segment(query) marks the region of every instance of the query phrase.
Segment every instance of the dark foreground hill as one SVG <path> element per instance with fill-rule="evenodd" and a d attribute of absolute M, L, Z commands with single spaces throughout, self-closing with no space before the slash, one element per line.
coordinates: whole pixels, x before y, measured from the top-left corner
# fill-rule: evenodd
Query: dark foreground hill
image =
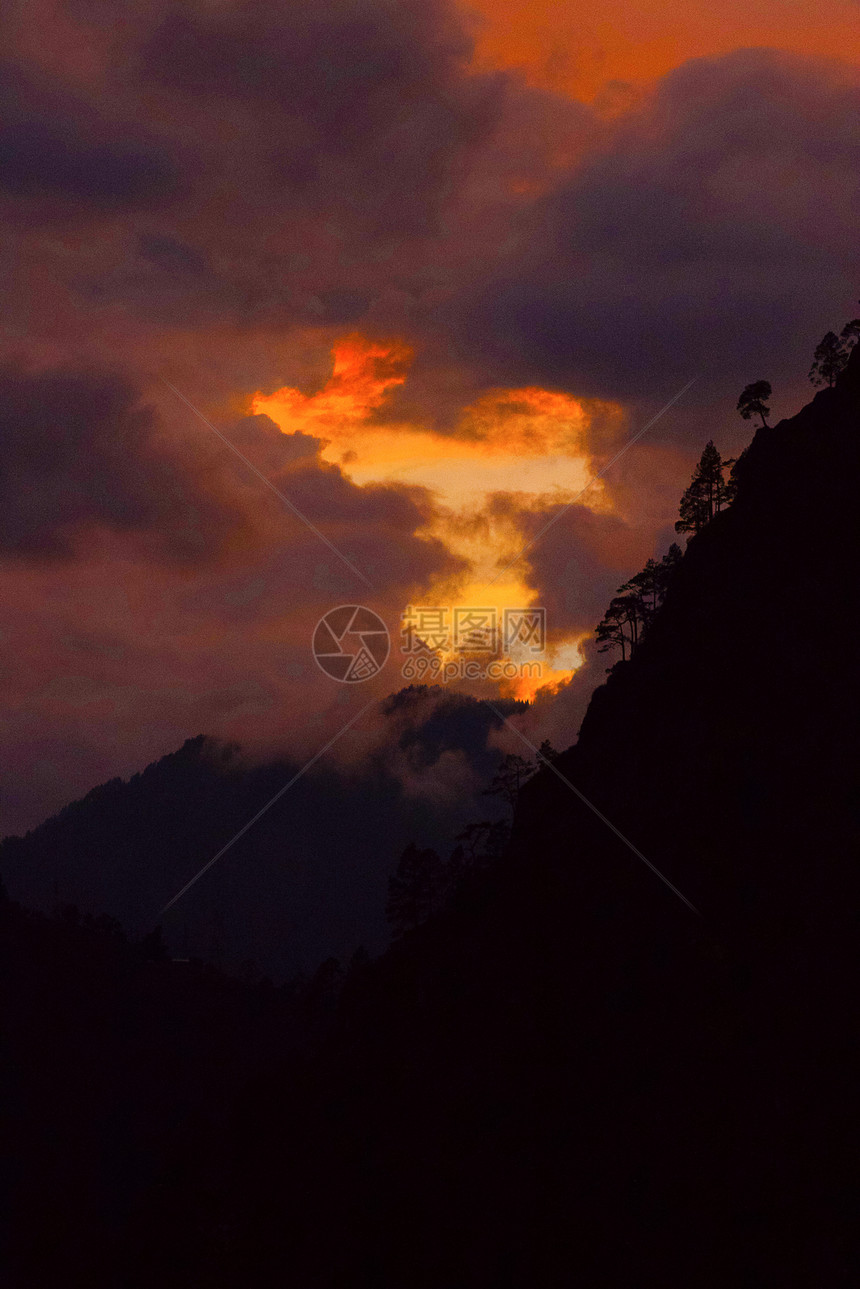
<path fill-rule="evenodd" d="M 856 939 L 858 872 L 855 495 L 860 459 L 860 351 L 841 379 L 792 420 L 759 433 L 740 466 L 737 501 L 692 541 L 658 618 L 632 660 L 616 668 L 592 701 L 578 744 L 523 791 L 510 852 L 484 883 L 350 979 L 333 1032 L 232 1069 L 214 1105 L 189 1093 L 170 1140 L 155 1147 L 147 1176 L 109 1218 L 86 1209 L 73 1241 L 66 1230 L 41 1258 L 18 1251 L 20 1284 L 67 1283 L 78 1259 L 91 1286 L 296 1286 L 302 1289 L 525 1289 L 561 1286 L 832 1287 L 851 1284 L 855 1183 L 848 1137 L 857 1074 Z M 180 1040 L 155 1032 L 150 1080 L 176 1083 Z M 82 1159 L 105 1128 L 98 1105 L 88 1105 L 75 1144 Z M 219 1026 L 226 1045 L 243 1042 L 241 1026 L 212 1017 L 202 1052 Z M 268 1011 L 251 1028 L 280 1024 Z M 668 888 L 642 855 L 686 898 Z"/>
<path fill-rule="evenodd" d="M 288 1266 L 302 1286 L 512 1287 L 538 1285 L 831 1286 L 850 1283 L 851 1155 L 846 1139 L 857 1068 L 857 1009 L 853 997 L 858 884 L 856 589 L 853 579 L 860 442 L 860 353 L 834 389 L 822 391 L 796 418 L 760 432 L 740 465 L 738 500 L 692 541 L 658 620 L 632 661 L 617 667 L 593 700 L 578 743 L 551 772 L 542 771 L 523 793 L 511 852 L 479 901 L 429 923 L 376 966 L 367 988 L 345 1012 L 332 1049 L 287 1092 L 280 1084 L 261 1096 L 235 1128 L 237 1189 L 229 1275 L 273 1285 Z M 693 913 L 568 786 L 575 785 L 696 908 Z"/>

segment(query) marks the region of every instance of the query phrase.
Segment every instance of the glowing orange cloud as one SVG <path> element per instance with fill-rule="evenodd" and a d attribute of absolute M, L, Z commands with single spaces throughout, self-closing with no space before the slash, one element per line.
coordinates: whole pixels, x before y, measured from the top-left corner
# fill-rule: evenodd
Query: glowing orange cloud
<path fill-rule="evenodd" d="M 286 432 L 300 431 L 323 437 L 342 435 L 345 430 L 366 419 L 384 400 L 390 390 L 403 383 L 413 355 L 409 347 L 394 341 L 376 345 L 355 334 L 342 339 L 333 349 L 334 361 L 332 375 L 324 388 L 315 395 L 307 396 L 297 389 L 285 387 L 268 396 L 256 395 L 252 405 L 253 412 L 269 414 Z"/>
<path fill-rule="evenodd" d="M 285 432 L 299 431 L 324 439 L 323 457 L 339 466 L 358 484 L 398 483 L 424 486 L 433 492 L 437 504 L 425 534 L 438 538 L 469 563 L 470 574 L 421 590 L 424 605 L 493 606 L 498 610 L 533 605 L 535 594 L 528 581 L 530 570 L 526 557 L 499 576 L 499 567 L 517 554 L 525 543 L 513 510 L 491 512 L 486 503 L 491 493 L 521 494 L 525 503 L 538 497 L 547 502 L 568 500 L 583 490 L 591 477 L 587 433 L 595 407 L 567 395 L 534 387 L 491 391 L 464 410 L 453 434 L 442 434 L 406 424 L 373 424 L 373 416 L 393 389 L 404 382 L 413 353 L 402 342 L 372 342 L 353 334 L 336 344 L 331 379 L 311 397 L 290 386 L 253 399 L 252 411 L 268 415 Z M 579 661 L 575 642 L 569 641 L 543 662 L 541 676 L 500 682 L 503 691 L 519 697 L 530 697 L 539 688 L 566 680 Z M 600 484 L 589 490 L 588 504 L 603 509 L 605 500 Z M 621 418 L 621 409 L 600 404 L 601 416 Z"/>
<path fill-rule="evenodd" d="M 472 0 L 472 7 L 482 18 L 477 30 L 476 61 L 479 67 L 518 67 L 533 83 L 588 101 L 604 92 L 610 102 L 619 92 L 619 82 L 637 86 L 652 80 L 689 58 L 722 54 L 738 48 L 767 47 L 812 56 L 856 60 L 860 54 L 860 34 L 856 0 L 831 0 L 824 20 L 820 6 L 809 1 L 787 4 L 785 0 L 761 0 L 753 7 L 744 0 L 694 0 L 684 5 L 667 5 L 664 0 L 641 0 L 634 6 L 626 0 L 601 0 L 585 4 L 580 0 L 531 0 L 527 6 L 520 0 Z"/>
<path fill-rule="evenodd" d="M 608 405 L 585 404 L 569 395 L 533 387 L 490 391 L 463 412 L 454 433 L 444 435 L 408 424 L 373 424 L 373 415 L 393 389 L 404 383 L 413 352 L 401 342 L 371 342 L 353 334 L 334 345 L 332 375 L 322 390 L 310 396 L 288 386 L 267 395 L 257 394 L 252 401 L 252 412 L 269 415 L 284 432 L 300 431 L 324 439 L 323 457 L 342 466 L 358 484 L 381 480 L 418 483 L 438 491 L 446 500 L 464 500 L 470 493 L 516 488 L 537 492 L 581 485 L 576 466 L 587 459 L 586 433 L 594 412 L 620 419 L 622 409 Z M 562 461 L 568 470 L 566 479 L 558 473 Z"/>

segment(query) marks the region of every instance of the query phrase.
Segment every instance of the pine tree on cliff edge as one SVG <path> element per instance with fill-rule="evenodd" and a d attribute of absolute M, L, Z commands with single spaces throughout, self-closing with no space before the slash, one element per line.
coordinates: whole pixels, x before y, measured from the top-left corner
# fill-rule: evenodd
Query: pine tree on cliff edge
<path fill-rule="evenodd" d="M 758 415 L 761 419 L 762 426 L 767 428 L 766 418 L 770 413 L 770 408 L 766 405 L 768 400 L 771 396 L 772 390 L 770 383 L 764 380 L 749 383 L 743 391 L 738 401 L 737 409 L 743 419 L 748 420 L 754 415 Z"/>
<path fill-rule="evenodd" d="M 724 477 L 723 471 L 730 462 L 724 462 L 713 442 L 709 441 L 696 468 L 690 485 L 683 494 L 680 505 L 680 517 L 674 526 L 677 532 L 698 533 L 723 509 L 728 505 L 731 499 L 731 490 Z"/>

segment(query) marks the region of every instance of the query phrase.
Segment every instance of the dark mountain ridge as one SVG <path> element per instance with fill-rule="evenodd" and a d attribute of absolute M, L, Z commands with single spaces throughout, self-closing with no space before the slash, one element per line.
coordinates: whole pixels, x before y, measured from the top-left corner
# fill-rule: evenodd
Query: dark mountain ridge
<path fill-rule="evenodd" d="M 858 900 L 854 537 L 860 442 L 860 352 L 838 381 L 788 422 L 760 431 L 739 466 L 735 503 L 692 539 L 658 616 L 631 660 L 615 668 L 592 700 L 578 744 L 537 775 L 522 792 L 509 851 L 485 879 L 358 973 L 343 993 L 336 1027 L 318 1043 L 243 1072 L 213 1118 L 204 1105 L 189 1110 L 178 1146 L 159 1161 L 112 1244 L 112 1267 L 88 1276 L 89 1285 L 301 1286 L 306 1289 L 513 1289 L 641 1285 L 813 1289 L 851 1284 L 855 1164 L 847 1142 L 857 1068 L 854 939 Z M 692 911 L 592 809 L 592 805 L 696 907 Z M 170 1041 L 158 1050 L 168 1079 Z"/>
<path fill-rule="evenodd" d="M 276 1283 L 279 1268 L 293 1267 L 302 1285 L 493 1289 L 531 1285 L 820 1286 L 850 1284 L 852 1165 L 845 1139 L 857 1066 L 856 1009 L 844 987 L 854 977 L 858 839 L 853 557 L 860 441 L 860 352 L 840 378 L 794 418 L 758 432 L 738 468 L 738 499 L 692 540 L 656 622 L 631 660 L 616 667 L 592 700 L 578 743 L 522 792 L 509 854 L 479 894 L 415 931 L 376 965 L 361 995 L 347 1004 L 332 1048 L 302 1083 L 302 1126 L 274 1099 L 260 1098 L 236 1134 L 237 1176 L 261 1179 L 240 1202 L 233 1273 L 250 1264 L 259 1283 Z M 574 785 L 699 911 L 691 911 L 568 785 Z M 278 1174 L 278 1159 L 289 1141 L 301 1186 Z"/>
<path fill-rule="evenodd" d="M 389 943 L 384 913 L 386 881 L 404 847 L 417 834 L 431 845 L 444 846 L 476 809 L 464 790 L 463 801 L 407 791 L 383 752 L 367 757 L 352 771 L 323 762 L 296 783 L 165 916 L 159 911 L 302 767 L 285 756 L 255 763 L 239 749 L 200 735 L 125 781 L 117 778 L 99 786 L 23 836 L 0 841 L 0 872 L 14 900 L 47 913 L 70 903 L 86 914 L 115 916 L 132 938 L 146 933 L 160 921 L 173 953 L 197 956 L 232 970 L 249 961 L 277 981 L 312 970 L 331 955 L 346 962 L 360 945 L 377 954 Z M 412 686 L 380 705 L 389 736 L 416 780 L 453 753 L 479 784 L 489 776 L 500 755 L 488 745 L 488 735 L 501 721 L 486 705 L 462 695 Z"/>
<path fill-rule="evenodd" d="M 612 818 L 684 890 L 710 921 L 773 923 L 797 911 L 821 904 L 832 914 L 844 905 L 842 883 L 854 880 L 847 858 L 857 840 L 856 726 L 858 686 L 853 641 L 858 612 L 851 567 L 858 529 L 854 484 L 860 464 L 860 356 L 856 352 L 835 388 L 822 390 L 796 417 L 760 430 L 739 463 L 737 500 L 690 542 L 660 616 L 632 660 L 617 668 L 593 697 L 576 745 L 558 765 L 587 795 L 592 788 Z M 525 807 L 521 827 L 535 816 Z"/>

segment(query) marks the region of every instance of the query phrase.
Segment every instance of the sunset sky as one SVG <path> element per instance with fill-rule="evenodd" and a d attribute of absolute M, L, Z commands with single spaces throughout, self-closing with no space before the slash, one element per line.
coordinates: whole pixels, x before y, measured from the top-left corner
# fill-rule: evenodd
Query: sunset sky
<path fill-rule="evenodd" d="M 130 774 L 199 733 L 312 757 L 361 704 L 401 688 L 398 630 L 406 605 L 545 606 L 549 648 L 543 689 L 507 683 L 502 694 L 535 697 L 531 732 L 569 745 L 603 661 L 574 672 L 613 590 L 672 540 L 678 498 L 707 439 L 733 455 L 752 433 L 734 411 L 740 389 L 754 378 L 771 380 L 775 421 L 808 400 L 811 353 L 820 336 L 858 313 L 857 195 L 860 184 L 860 7 L 856 0 L 662 3 L 391 0 L 8 0 L 0 17 L 0 202 L 3 298 L 0 368 L 0 817 L 2 833 L 24 829 L 106 778 Z M 364 686 L 338 686 L 315 665 L 309 644 L 318 618 L 342 603 L 365 603 L 387 622 L 395 643 L 386 669 Z M 385 733 L 372 716 L 332 752 L 347 761 Z M 691 381 L 696 381 L 621 458 L 618 452 Z"/>

